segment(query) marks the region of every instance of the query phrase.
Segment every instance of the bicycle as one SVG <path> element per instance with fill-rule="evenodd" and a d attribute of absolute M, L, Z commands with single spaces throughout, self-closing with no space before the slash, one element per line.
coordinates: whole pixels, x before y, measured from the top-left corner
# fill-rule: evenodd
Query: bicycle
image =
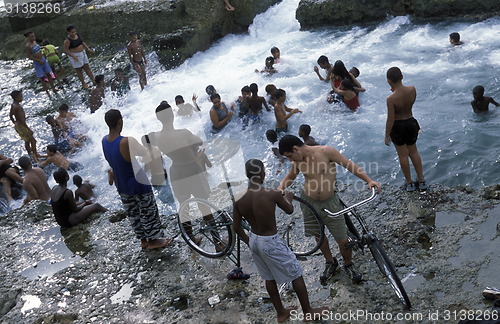
<path fill-rule="evenodd" d="M 364 247 L 368 247 L 382 274 L 386 277 L 402 303 L 409 309 L 411 309 L 411 302 L 398 276 L 394 266 L 377 237 L 368 227 L 363 217 L 355 211 L 355 208 L 374 200 L 377 195 L 375 188 L 372 188 L 372 196 L 349 207 L 341 201 L 345 208 L 337 212 L 332 212 L 326 209 L 322 209 L 331 217 L 339 217 L 344 215 L 346 224 L 348 237 L 350 242 L 345 245 L 346 248 L 351 248 L 354 250 L 363 252 Z M 353 216 L 358 222 L 361 229 L 361 234 L 352 221 L 351 216 Z"/>

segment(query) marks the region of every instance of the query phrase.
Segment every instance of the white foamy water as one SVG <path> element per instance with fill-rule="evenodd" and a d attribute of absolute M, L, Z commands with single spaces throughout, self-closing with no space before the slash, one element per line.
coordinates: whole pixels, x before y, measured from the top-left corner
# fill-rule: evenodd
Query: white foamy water
<path fill-rule="evenodd" d="M 391 94 L 384 74 L 390 66 L 399 66 L 403 72 L 405 85 L 416 85 L 417 97 L 413 112 L 422 129 L 417 145 L 423 161 L 425 176 L 429 183 L 459 184 L 477 187 L 498 183 L 500 171 L 499 110 L 490 104 L 491 113 L 483 116 L 474 115 L 470 105 L 473 87 L 480 84 L 486 88 L 486 95 L 500 101 L 500 82 L 497 71 L 500 64 L 500 49 L 495 41 L 500 35 L 500 18 L 494 18 L 479 22 L 464 20 L 451 20 L 439 23 L 419 22 L 409 17 L 396 17 L 375 25 L 322 28 L 314 31 L 302 31 L 294 16 L 299 0 L 285 0 L 257 17 L 246 35 L 228 35 L 206 51 L 198 53 L 174 70 L 153 69 L 155 54 L 150 55 L 148 87 L 140 93 L 136 75 L 132 74 L 131 84 L 133 89 L 123 102 L 108 97 L 104 106 L 92 116 L 80 101 L 71 103 L 72 109 L 80 110 L 79 116 L 90 139 L 84 149 L 73 158 L 87 166 L 79 174 L 97 184 L 102 201 L 108 208 L 120 204 L 115 189 L 106 184 L 107 163 L 103 156 L 100 141 L 107 132 L 103 114 L 110 108 L 120 109 L 124 117 L 124 135 L 137 137 L 162 128 L 153 112 L 162 100 L 166 100 L 175 108 L 174 97 L 180 93 L 188 103 L 194 92 L 203 111 L 193 118 L 176 118 L 175 127 L 187 128 L 204 139 L 208 128 L 210 103 L 204 90 L 208 84 L 213 84 L 226 103 L 236 100 L 242 87 L 254 82 L 259 85 L 259 95 L 265 95 L 264 87 L 270 83 L 287 91 L 287 106 L 300 108 L 304 113 L 292 116 L 288 121 L 290 133 L 296 135 L 300 124 L 306 123 L 312 126 L 312 134 L 320 143 L 334 146 L 348 158 L 365 167 L 374 180 L 395 185 L 403 184 L 403 178 L 394 147 L 385 147 L 384 140 L 386 113 L 386 97 Z M 358 80 L 367 91 L 360 95 L 361 107 L 354 113 L 342 106 L 329 105 L 325 98 L 331 89 L 329 84 L 319 81 L 313 69 L 320 54 L 328 56 L 331 63 L 341 59 L 348 69 L 355 65 L 361 72 Z M 265 131 L 275 127 L 274 113 L 264 112 L 262 121 L 244 130 L 236 117 L 219 135 L 240 142 L 241 149 L 234 160 L 226 163 L 233 180 L 245 180 L 242 164 L 246 159 L 257 158 L 271 162 Z M 6 115 L 6 104 L 11 98 L 2 98 L 4 105 L 1 124 L 8 134 L 1 143 L 3 152 L 14 152 L 10 156 L 19 157 L 22 152 L 22 143 L 10 126 Z M 254 73 L 254 69 L 262 69 L 272 46 L 277 46 L 281 51 L 282 62 L 274 65 L 279 72 L 271 77 Z M 34 133 L 40 134 L 42 144 L 51 140 L 50 131 L 33 116 L 29 124 L 36 124 Z M 448 34 L 456 31 L 460 33 L 465 45 L 453 48 L 448 41 Z M 32 97 L 23 104 L 27 110 L 41 112 L 40 101 Z M 210 171 L 213 187 L 222 180 L 220 167 Z M 339 177 L 340 183 L 353 179 L 340 171 Z M 13 68 L 2 64 L 2 69 L 10 74 Z M 105 71 L 112 71 L 113 66 L 107 65 Z"/>

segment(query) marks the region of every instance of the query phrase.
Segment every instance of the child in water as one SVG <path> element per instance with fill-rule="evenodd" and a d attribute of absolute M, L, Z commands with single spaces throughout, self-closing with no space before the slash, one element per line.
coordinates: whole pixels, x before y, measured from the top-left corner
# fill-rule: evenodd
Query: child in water
<path fill-rule="evenodd" d="M 121 68 L 117 68 L 114 72 L 115 72 L 115 76 L 111 81 L 111 91 L 115 92 L 117 96 L 123 96 L 131 89 L 129 83 L 129 79 L 128 77 Z"/>
<path fill-rule="evenodd" d="M 265 65 L 264 69 L 260 71 L 257 69 L 255 69 L 255 72 L 258 73 L 264 73 L 273 74 L 277 72 L 276 68 L 275 70 L 273 66 L 275 60 L 273 56 L 268 56 L 265 61 Z"/>
<path fill-rule="evenodd" d="M 489 111 L 489 104 L 491 103 L 498 107 L 500 105 L 493 98 L 484 96 L 484 87 L 480 85 L 474 87 L 473 91 L 472 91 L 474 99 L 471 103 L 473 110 L 476 114 L 485 113 Z"/>
<path fill-rule="evenodd" d="M 343 97 L 343 101 L 350 110 L 355 111 L 359 106 L 358 96 L 354 88 L 354 86 L 351 80 L 349 79 L 345 79 L 341 81 L 340 87 L 336 87 L 334 82 L 332 78 L 332 87 L 334 92 L 337 93 Z"/>

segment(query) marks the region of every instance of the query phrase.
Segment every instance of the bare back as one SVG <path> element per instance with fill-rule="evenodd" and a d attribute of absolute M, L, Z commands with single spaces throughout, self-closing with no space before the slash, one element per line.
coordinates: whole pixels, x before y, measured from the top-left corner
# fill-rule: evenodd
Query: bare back
<path fill-rule="evenodd" d="M 290 214 L 293 210 L 293 206 L 285 200 L 280 191 L 273 189 L 261 187 L 257 189 L 248 189 L 241 199 L 236 201 L 235 206 L 239 214 L 247 220 L 251 227 L 253 233 L 257 235 L 266 236 L 270 236 L 277 233 L 275 214 L 276 204 L 286 212 L 289 210 Z"/>
<path fill-rule="evenodd" d="M 394 109 L 394 120 L 404 120 L 413 117 L 412 112 L 412 108 L 414 103 L 416 99 L 416 90 L 414 86 L 405 86 L 401 85 L 395 89 L 394 93 L 387 98 L 387 103 L 388 107 Z"/>
<path fill-rule="evenodd" d="M 39 168 L 34 168 L 25 172 L 25 178 L 23 183 L 23 187 L 27 193 L 27 198 L 26 196 L 25 203 L 37 199 L 48 201 L 50 197 L 50 189 L 47 182 L 45 174 L 43 170 Z"/>

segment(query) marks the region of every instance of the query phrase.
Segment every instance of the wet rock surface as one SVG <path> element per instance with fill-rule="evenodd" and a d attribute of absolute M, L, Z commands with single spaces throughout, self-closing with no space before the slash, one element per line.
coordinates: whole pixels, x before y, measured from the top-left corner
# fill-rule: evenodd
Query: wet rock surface
<path fill-rule="evenodd" d="M 160 251 L 142 251 L 126 219 L 118 216 L 123 212 L 107 212 L 71 229 L 62 230 L 56 225 L 49 207 L 43 202 L 32 202 L 28 206 L 2 216 L 0 220 L 0 262 L 2 267 L 0 293 L 0 323 L 271 323 L 275 321 L 275 312 L 268 300 L 263 281 L 252 264 L 248 247 L 242 246 L 242 269 L 253 276 L 247 281 L 229 281 L 225 275 L 234 267 L 228 259 L 206 259 L 190 250 L 179 235 L 172 246 Z M 380 239 L 405 286 L 413 305 L 412 310 L 406 311 L 380 273 L 369 252 L 355 254 L 354 261 L 364 275 L 362 284 L 353 285 L 341 270 L 323 286 L 318 281 L 324 265 L 323 256 L 316 254 L 301 262 L 312 305 L 326 305 L 337 314 L 361 310 L 372 313 L 386 313 L 423 314 L 423 319 L 402 321 L 397 323 L 450 323 L 454 321 L 432 320 L 427 317 L 431 311 L 491 310 L 493 302 L 483 298 L 481 292 L 485 287 L 498 285 L 498 258 L 500 210 L 498 200 L 482 198 L 483 190 L 464 190 L 432 184 L 427 192 L 406 193 L 399 188 L 387 187 L 375 202 L 359 210 Z M 161 217 L 169 237 L 179 233 L 175 215 Z M 341 192 L 340 196 L 348 205 L 368 195 Z M 295 293 L 288 291 L 281 295 L 285 305 L 299 305 Z M 355 321 L 341 321 L 324 318 L 323 322 L 348 323 Z M 362 323 L 383 323 L 367 320 Z"/>
<path fill-rule="evenodd" d="M 410 15 L 420 18 L 435 18 L 466 17 L 485 18 L 497 16 L 500 12 L 500 2 L 493 0 L 476 1 L 460 0 L 383 0 L 377 1 L 355 0 L 301 0 L 296 13 L 297 20 L 301 23 L 301 28 L 305 29 L 323 26 L 354 24 L 358 23 L 378 22 L 386 19 L 387 15 L 397 16 L 406 15 Z"/>

